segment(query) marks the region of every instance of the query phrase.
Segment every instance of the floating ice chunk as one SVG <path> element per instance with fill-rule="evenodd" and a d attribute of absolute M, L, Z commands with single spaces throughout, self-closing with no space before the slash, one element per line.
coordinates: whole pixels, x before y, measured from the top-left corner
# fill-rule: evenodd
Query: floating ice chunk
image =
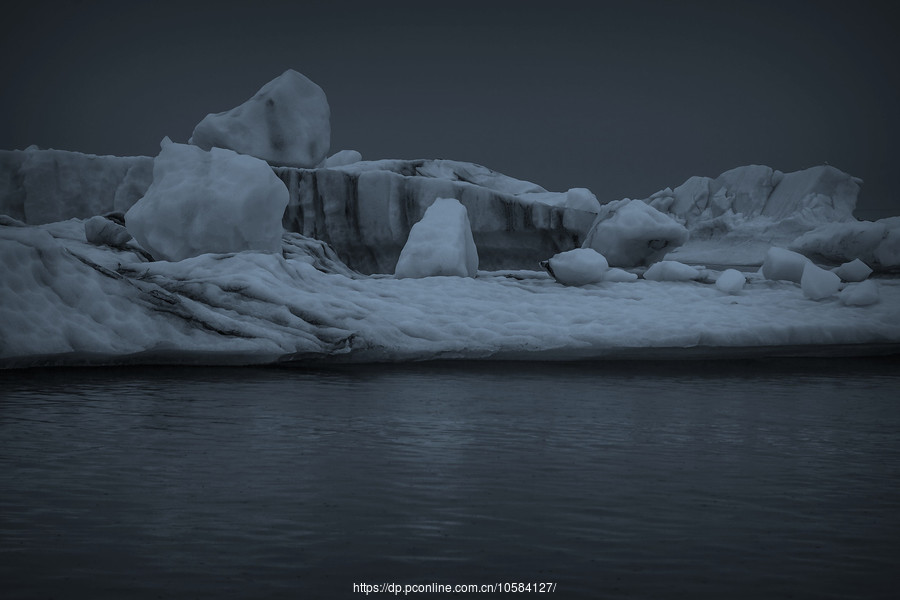
<path fill-rule="evenodd" d="M 122 248 L 133 238 L 124 226 L 104 216 L 95 216 L 86 220 L 84 224 L 86 240 L 90 243 L 98 245 L 105 245 Z"/>
<path fill-rule="evenodd" d="M 801 286 L 804 296 L 810 299 L 817 300 L 825 299 L 837 293 L 841 285 L 841 280 L 835 273 L 821 268 L 809 261 L 804 266 L 801 279 Z"/>
<path fill-rule="evenodd" d="M 879 288 L 874 280 L 868 280 L 858 283 L 854 283 L 847 286 L 840 292 L 839 299 L 842 304 L 848 306 L 867 306 L 878 303 L 880 299 Z"/>
<path fill-rule="evenodd" d="M 281 250 L 282 218 L 288 199 L 288 190 L 264 161 L 216 147 L 208 152 L 194 146 L 172 143 L 167 137 L 161 145 L 161 153 L 155 158 L 153 182 L 145 195 L 125 215 L 127 231 L 156 259 L 176 261 L 206 253 L 221 253 L 251 250 L 277 252 Z"/>
<path fill-rule="evenodd" d="M 572 188 L 567 191 L 565 204 L 566 208 L 570 208 L 590 212 L 597 213 L 601 210 L 601 206 L 595 195 L 588 188 Z"/>
<path fill-rule="evenodd" d="M 874 250 L 874 259 L 883 269 L 892 269 L 900 267 L 900 218 L 883 219 L 882 221 L 893 223 L 887 232 L 884 238 Z"/>
<path fill-rule="evenodd" d="M 608 262 L 600 253 L 588 248 L 580 248 L 557 254 L 547 261 L 542 261 L 541 265 L 561 284 L 571 286 L 581 286 L 602 281 L 609 268 Z"/>
<path fill-rule="evenodd" d="M 458 200 L 450 198 L 437 198 L 426 211 L 422 219 L 412 227 L 407 241 L 400 254 L 395 271 L 396 278 L 418 278 L 434 276 L 448 276 L 475 277 L 478 267 L 478 257 L 466 209 Z"/>
<path fill-rule="evenodd" d="M 272 164 L 310 168 L 315 167 L 326 157 L 330 144 L 330 110 L 324 91 L 316 84 L 298 72 L 290 69 L 265 85 L 251 98 L 239 106 L 225 112 L 207 115 L 195 128 L 189 142 L 207 150 L 213 147 L 225 148 L 265 160 Z"/>
<path fill-rule="evenodd" d="M 688 239 L 688 233 L 684 226 L 640 200 L 630 200 L 626 199 L 603 205 L 583 244 L 583 248 L 591 248 L 604 255 L 611 266 L 631 267 L 654 262 L 663 256 L 667 252 L 683 244 Z"/>
<path fill-rule="evenodd" d="M 644 279 L 654 281 L 690 281 L 698 279 L 701 275 L 700 271 L 696 268 L 676 261 L 662 261 L 652 265 L 644 274 Z"/>
<path fill-rule="evenodd" d="M 833 270 L 844 282 L 861 282 L 868 278 L 873 271 L 862 261 L 855 258 L 852 262 L 845 263 Z"/>
<path fill-rule="evenodd" d="M 349 165 L 362 161 L 362 156 L 358 151 L 352 150 L 342 150 L 326 158 L 324 166 L 327 168 L 331 168 Z"/>
<path fill-rule="evenodd" d="M 638 278 L 637 274 L 618 268 L 610 268 L 604 273 L 602 281 L 607 282 L 629 282 L 637 280 Z"/>
<path fill-rule="evenodd" d="M 762 273 L 767 279 L 774 280 L 785 280 L 800 283 L 802 278 L 805 266 L 812 263 L 808 258 L 796 252 L 773 246 L 767 251 L 765 259 L 762 266 Z"/>
<path fill-rule="evenodd" d="M 746 282 L 746 278 L 744 274 L 735 269 L 727 269 L 721 273 L 715 282 L 716 287 L 723 292 L 730 294 L 736 294 L 742 290 Z"/>

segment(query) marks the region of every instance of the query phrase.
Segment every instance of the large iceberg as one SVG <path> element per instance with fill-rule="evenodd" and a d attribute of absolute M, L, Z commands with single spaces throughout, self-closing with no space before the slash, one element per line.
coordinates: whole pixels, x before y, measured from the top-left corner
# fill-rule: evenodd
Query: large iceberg
<path fill-rule="evenodd" d="M 173 143 L 166 138 L 154 162 L 153 181 L 146 193 L 125 215 L 125 223 L 129 233 L 156 259 L 175 261 L 205 253 L 239 252 L 245 250 L 280 251 L 282 231 L 281 219 L 288 201 L 288 192 L 266 163 L 258 159 L 219 148 L 205 151 L 193 146 Z"/>
<path fill-rule="evenodd" d="M 399 279 L 386 275 L 364 276 L 347 269 L 323 243 L 289 232 L 283 235 L 281 253 L 245 252 L 202 255 L 177 262 L 150 262 L 133 250 L 94 246 L 85 241 L 83 221 L 73 220 L 35 227 L 0 219 L 0 366 L 148 363 L 237 364 L 324 361 L 364 362 L 440 359 L 570 359 L 751 356 L 845 354 L 895 351 L 900 343 L 900 280 L 883 279 L 878 289 L 881 301 L 867 306 L 847 306 L 835 298 L 816 302 L 808 300 L 796 283 L 771 281 L 750 273 L 741 295 L 727 295 L 709 283 L 637 281 L 577 287 L 564 287 L 540 271 L 480 271 L 478 278 L 454 277 Z M 869 300 L 852 297 L 845 302 L 858 305 Z"/>
<path fill-rule="evenodd" d="M 289 69 L 265 85 L 251 98 L 239 106 L 221 113 L 207 115 L 195 128 L 189 142 L 207 150 L 213 147 L 225 148 L 265 160 L 272 164 L 302 167 L 315 167 L 324 160 L 330 147 L 330 110 L 324 91 L 316 84 L 298 72 Z"/>

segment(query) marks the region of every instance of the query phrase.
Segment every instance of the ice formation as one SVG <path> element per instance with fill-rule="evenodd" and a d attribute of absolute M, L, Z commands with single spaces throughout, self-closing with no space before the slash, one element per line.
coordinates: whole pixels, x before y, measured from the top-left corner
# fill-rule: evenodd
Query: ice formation
<path fill-rule="evenodd" d="M 85 220 L 84 224 L 86 240 L 90 243 L 98 245 L 107 245 L 122 248 L 133 238 L 124 226 L 124 218 L 121 224 L 114 219 L 103 216 L 95 216 Z"/>
<path fill-rule="evenodd" d="M 869 306 L 878 303 L 880 299 L 878 284 L 872 280 L 867 280 L 862 282 L 848 285 L 839 293 L 839 299 L 842 304 L 846 306 Z"/>
<path fill-rule="evenodd" d="M 611 266 L 620 267 L 633 267 L 645 264 L 650 264 L 661 258 L 668 252 L 684 243 L 688 237 L 688 233 L 684 226 L 640 200 L 630 200 L 626 199 L 603 205 L 582 246 L 593 249 L 605 256 Z"/>
<path fill-rule="evenodd" d="M 767 252 L 761 269 L 764 276 L 771 280 L 783 280 L 800 284 L 805 266 L 811 262 L 808 258 L 798 253 L 778 247 L 771 247 Z"/>
<path fill-rule="evenodd" d="M 893 217 L 872 222 L 864 221 L 850 221 L 824 224 L 800 236 L 789 247 L 808 256 L 831 262 L 843 262 L 858 259 L 881 270 L 890 270 L 900 268 L 900 218 Z"/>
<path fill-rule="evenodd" d="M 735 269 L 726 269 L 716 278 L 715 283 L 716 287 L 722 291 L 729 294 L 737 294 L 743 289 L 746 283 L 746 275 Z"/>
<path fill-rule="evenodd" d="M 840 277 L 842 281 L 849 282 L 861 282 L 868 278 L 873 271 L 862 261 L 857 258 L 850 262 L 845 263 L 833 270 Z"/>
<path fill-rule="evenodd" d="M 900 279 L 882 279 L 879 302 L 862 308 L 835 302 L 810 302 L 794 283 L 749 277 L 742 295 L 725 295 L 714 286 L 694 281 L 671 283 L 638 280 L 625 284 L 564 287 L 542 271 L 480 272 L 478 277 L 435 277 L 400 280 L 390 276 L 362 276 L 346 268 L 322 242 L 285 232 L 280 253 L 205 254 L 178 262 L 148 262 L 138 253 L 85 242 L 83 221 L 73 220 L 36 227 L 4 221 L 0 228 L 0 366 L 176 362 L 183 364 L 242 364 L 287 361 L 395 361 L 437 359 L 551 359 L 756 356 L 878 352 L 877 344 L 900 345 Z"/>
<path fill-rule="evenodd" d="M 412 227 L 408 239 L 401 252 L 394 275 L 399 278 L 418 278 L 436 276 L 448 276 L 475 277 L 478 269 L 478 256 L 465 207 L 455 199 L 439 198 L 426 210 L 422 219 Z"/>
<path fill-rule="evenodd" d="M 804 296 L 813 300 L 820 300 L 831 297 L 839 291 L 841 286 L 841 279 L 834 273 L 817 266 L 811 262 L 807 262 L 804 266 L 801 279 L 801 288 Z"/>
<path fill-rule="evenodd" d="M 342 150 L 330 156 L 325 160 L 324 167 L 329 168 L 344 166 L 362 161 L 362 156 L 358 151 L 352 150 Z"/>
<path fill-rule="evenodd" d="M 288 200 L 288 192 L 266 163 L 258 159 L 219 148 L 206 151 L 194 146 L 164 140 L 159 154 L 154 161 L 153 182 L 145 195 L 124 215 L 128 231 L 155 259 L 176 261 L 206 253 L 222 253 L 255 250 L 273 252 L 280 250 L 282 233 L 281 219 Z"/>
<path fill-rule="evenodd" d="M 23 151 L 0 150 L 0 214 L 4 214 L 33 225 L 48 223 L 74 218 L 85 218 L 109 212 L 127 210 L 142 196 L 152 180 L 152 157 L 138 157 L 99 156 L 67 151 L 30 149 Z"/>
<path fill-rule="evenodd" d="M 226 148 L 264 160 L 274 165 L 316 168 L 325 158 L 330 146 L 330 110 L 324 91 L 316 84 L 298 72 L 289 69 L 265 85 L 251 98 L 239 106 L 225 112 L 207 115 L 195 128 L 189 142 L 207 150 L 213 147 Z"/>
<path fill-rule="evenodd" d="M 651 281 L 665 281 L 672 282 L 691 281 L 699 279 L 701 274 L 697 268 L 675 261 L 664 260 L 653 264 L 644 272 L 644 279 Z"/>
<path fill-rule="evenodd" d="M 600 212 L 601 206 L 595 195 L 589 189 L 583 188 L 570 188 L 566 194 L 565 207 L 595 213 Z"/>
<path fill-rule="evenodd" d="M 564 285 L 571 286 L 580 286 L 603 281 L 609 268 L 608 262 L 601 254 L 590 248 L 579 248 L 555 255 L 548 260 L 540 263 L 550 274 L 555 280 Z"/>

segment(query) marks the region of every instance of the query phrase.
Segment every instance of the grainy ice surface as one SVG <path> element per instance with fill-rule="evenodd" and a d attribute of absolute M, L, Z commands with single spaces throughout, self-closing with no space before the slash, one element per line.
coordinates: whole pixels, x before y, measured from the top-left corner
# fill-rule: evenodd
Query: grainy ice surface
<path fill-rule="evenodd" d="M 429 583 L 556 582 L 559 598 L 893 598 L 899 583 L 895 564 L 900 553 L 900 413 L 897 358 L 762 361 L 570 363 L 467 363 L 345 368 L 332 370 L 159 368 L 4 371 L 0 376 L 0 578 L 5 598 L 164 598 L 353 597 L 353 583 Z"/>

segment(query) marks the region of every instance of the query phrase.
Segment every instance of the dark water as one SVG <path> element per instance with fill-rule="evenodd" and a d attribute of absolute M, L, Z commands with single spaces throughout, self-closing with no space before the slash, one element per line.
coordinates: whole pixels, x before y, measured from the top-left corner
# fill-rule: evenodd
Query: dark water
<path fill-rule="evenodd" d="M 0 595 L 6 598 L 354 598 L 353 583 L 431 583 L 554 582 L 560 598 L 895 598 L 900 581 L 900 361 L 889 359 L 858 360 L 572 365 L 442 365 L 313 371 L 270 369 L 112 369 L 0 372 Z"/>

